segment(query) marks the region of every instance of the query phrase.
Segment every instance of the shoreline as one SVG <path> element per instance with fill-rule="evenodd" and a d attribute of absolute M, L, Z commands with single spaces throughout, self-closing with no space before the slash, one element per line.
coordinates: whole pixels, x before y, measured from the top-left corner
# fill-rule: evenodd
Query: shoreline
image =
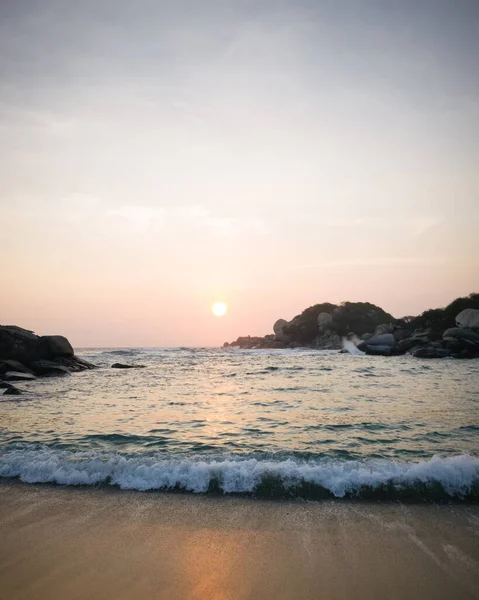
<path fill-rule="evenodd" d="M 117 598 L 127 600 L 135 598 L 196 599 L 296 599 L 382 598 L 463 599 L 479 598 L 479 506 L 469 504 L 405 505 L 401 503 L 276 501 L 227 496 L 223 497 L 119 491 L 113 488 L 74 488 L 6 480 L 0 482 L 0 599 Z"/>

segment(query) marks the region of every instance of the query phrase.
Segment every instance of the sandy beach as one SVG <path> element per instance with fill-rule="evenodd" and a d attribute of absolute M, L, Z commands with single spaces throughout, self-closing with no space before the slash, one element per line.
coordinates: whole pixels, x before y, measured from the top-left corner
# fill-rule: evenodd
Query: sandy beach
<path fill-rule="evenodd" d="M 471 505 L 411 505 L 345 502 L 273 502 L 242 498 L 217 498 L 186 495 L 128 492 L 103 489 L 76 489 L 2 482 L 0 486 L 0 600 L 37 599 L 133 599 L 143 598 L 212 600 L 237 599 L 398 599 L 466 599 L 479 597 L 479 507 Z"/>

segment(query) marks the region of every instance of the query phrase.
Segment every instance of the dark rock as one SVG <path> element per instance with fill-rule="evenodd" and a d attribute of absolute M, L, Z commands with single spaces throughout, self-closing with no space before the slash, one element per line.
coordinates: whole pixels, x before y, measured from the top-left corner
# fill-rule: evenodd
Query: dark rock
<path fill-rule="evenodd" d="M 74 355 L 73 349 L 69 341 L 63 336 L 55 335 L 53 336 L 43 336 L 39 338 L 38 347 L 38 353 L 41 358 L 48 359 L 59 357 L 70 357 Z"/>
<path fill-rule="evenodd" d="M 13 387 L 13 385 L 4 381 L 0 380 L 0 389 L 7 389 L 11 387 Z"/>
<path fill-rule="evenodd" d="M 396 328 L 393 332 L 394 337 L 397 343 L 407 339 L 411 337 L 412 333 L 411 330 L 403 328 Z"/>
<path fill-rule="evenodd" d="M 263 348 L 270 349 L 283 349 L 288 347 L 288 345 L 284 342 L 277 340 L 266 340 L 261 347 Z"/>
<path fill-rule="evenodd" d="M 7 359 L 17 360 L 25 364 L 37 359 L 38 358 L 38 337 L 32 332 L 16 326 L 0 326 L 0 360 L 9 360 Z"/>
<path fill-rule="evenodd" d="M 373 337 L 373 334 L 371 333 L 363 333 L 365 334 L 361 335 L 361 340 L 366 341 Z"/>
<path fill-rule="evenodd" d="M 318 335 L 311 347 L 318 349 L 323 350 L 338 350 L 342 348 L 342 338 L 338 334 L 331 330 L 329 330 L 322 335 Z"/>
<path fill-rule="evenodd" d="M 36 379 L 36 377 L 35 376 L 31 374 L 12 371 L 8 371 L 3 376 L 4 380 L 9 381 L 28 381 Z"/>
<path fill-rule="evenodd" d="M 33 371 L 18 361 L 10 359 L 3 361 L 3 363 L 6 367 L 5 371 L 12 371 L 30 374 L 33 374 Z"/>
<path fill-rule="evenodd" d="M 427 347 L 422 347 L 415 350 L 411 355 L 417 358 L 444 358 L 450 356 L 451 352 L 448 350 L 443 348 L 439 348 L 435 346 L 425 346 Z"/>
<path fill-rule="evenodd" d="M 128 369 L 141 368 L 145 368 L 145 365 L 128 365 L 121 363 L 114 363 L 111 367 L 111 368 L 120 369 Z"/>
<path fill-rule="evenodd" d="M 479 348 L 479 333 L 476 332 L 470 329 L 460 328 L 449 328 L 444 332 L 442 337 L 446 340 L 459 340 L 462 342 L 476 346 Z"/>
<path fill-rule="evenodd" d="M 384 334 L 376 335 L 370 338 L 366 341 L 361 342 L 358 346 L 358 350 L 365 351 L 367 346 L 388 346 L 391 348 L 396 345 L 396 341 L 392 333 L 386 333 Z"/>
<path fill-rule="evenodd" d="M 17 388 L 13 386 L 9 386 L 11 387 L 7 388 L 3 395 L 21 395 L 23 392 Z"/>
<path fill-rule="evenodd" d="M 58 357 L 54 361 L 67 367 L 74 371 L 79 371 L 98 368 L 96 365 L 76 356 L 71 357 Z"/>
<path fill-rule="evenodd" d="M 389 356 L 391 355 L 392 351 L 392 347 L 388 345 L 367 345 L 365 349 L 366 354 L 370 355 Z"/>
<path fill-rule="evenodd" d="M 69 368 L 52 361 L 46 360 L 40 360 L 32 363 L 32 367 L 34 370 L 35 374 L 43 376 L 57 376 L 70 375 L 71 373 Z"/>
<path fill-rule="evenodd" d="M 427 336 L 413 336 L 406 339 L 399 341 L 396 345 L 394 349 L 396 354 L 403 354 L 412 349 L 421 346 L 427 345 L 431 342 Z"/>

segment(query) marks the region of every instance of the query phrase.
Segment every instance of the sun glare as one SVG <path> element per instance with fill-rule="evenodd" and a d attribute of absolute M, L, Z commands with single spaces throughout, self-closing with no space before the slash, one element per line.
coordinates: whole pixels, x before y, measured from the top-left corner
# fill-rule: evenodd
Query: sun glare
<path fill-rule="evenodd" d="M 227 304 L 223 302 L 216 302 L 212 305 L 211 309 L 213 314 L 218 317 L 225 315 L 227 311 Z"/>

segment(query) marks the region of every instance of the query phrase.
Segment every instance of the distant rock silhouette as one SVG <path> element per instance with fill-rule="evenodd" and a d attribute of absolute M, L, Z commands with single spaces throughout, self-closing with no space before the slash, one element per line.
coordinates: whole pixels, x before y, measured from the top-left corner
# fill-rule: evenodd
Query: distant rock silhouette
<path fill-rule="evenodd" d="M 457 299 L 444 308 L 427 310 L 417 317 L 412 316 L 396 319 L 381 308 L 370 303 L 356 302 L 345 302 L 339 305 L 324 303 L 311 306 L 289 321 L 279 318 L 273 325 L 273 333 L 265 336 L 241 336 L 231 343 L 225 342 L 224 347 L 239 347 L 245 349 L 284 348 L 308 347 L 318 349 L 340 350 L 344 340 L 353 340 L 359 350 L 371 355 L 392 356 L 408 352 L 419 358 L 443 358 L 449 356 L 457 358 L 468 358 L 479 357 L 479 294 L 473 293 L 466 297 Z"/>

